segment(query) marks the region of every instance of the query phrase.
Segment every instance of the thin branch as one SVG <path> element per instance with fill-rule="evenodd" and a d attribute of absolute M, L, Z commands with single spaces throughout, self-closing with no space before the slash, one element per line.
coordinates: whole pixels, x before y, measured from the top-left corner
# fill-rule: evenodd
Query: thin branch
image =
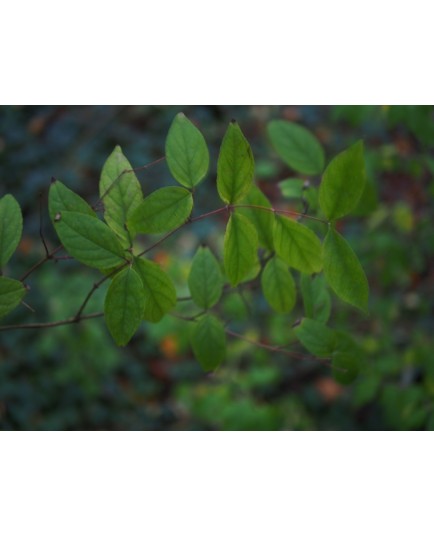
<path fill-rule="evenodd" d="M 309 355 L 299 353 L 286 350 L 279 346 L 270 345 L 256 341 L 254 341 L 240 334 L 228 329 L 225 329 L 225 332 L 230 336 L 244 341 L 250 344 L 274 353 L 280 353 L 296 359 L 312 361 L 313 360 L 330 368 L 334 368 L 328 361 L 321 359 L 321 360 Z"/>
<path fill-rule="evenodd" d="M 126 262 L 121 265 L 105 276 L 98 281 L 94 283 L 92 287 L 86 296 L 74 317 L 76 322 L 83 318 L 82 314 L 87 304 L 96 290 L 108 279 L 129 264 Z"/>
<path fill-rule="evenodd" d="M 28 270 L 20 279 L 21 282 L 24 282 L 30 275 L 32 273 L 41 266 L 48 261 L 53 259 L 55 254 L 63 248 L 63 247 L 64 246 L 60 245 L 53 250 L 47 254 L 44 258 L 39 261 Z"/>
<path fill-rule="evenodd" d="M 230 208 L 227 206 L 220 208 L 198 216 L 193 218 L 188 219 L 188 220 L 165 235 L 153 244 L 147 248 L 137 255 L 138 258 L 146 254 L 164 242 L 173 235 L 185 226 L 185 225 L 199 221 L 211 216 L 221 213 L 228 210 Z"/>
<path fill-rule="evenodd" d="M 295 211 L 292 211 L 283 209 L 279 209 L 272 207 L 267 207 L 258 205 L 242 204 L 232 205 L 232 208 L 246 208 L 262 210 L 270 212 L 279 214 L 283 214 L 291 216 L 297 216 L 301 218 L 305 218 L 317 221 L 327 225 L 330 224 L 326 220 Z"/>
<path fill-rule="evenodd" d="M 104 316 L 103 312 L 98 313 L 94 313 L 87 315 L 83 315 L 77 318 L 76 316 L 64 320 L 53 322 L 46 322 L 23 324 L 8 325 L 0 326 L 0 331 L 7 331 L 23 329 L 41 329 L 58 327 L 59 326 L 78 323 L 82 321 L 100 317 Z"/>
<path fill-rule="evenodd" d="M 165 155 L 156 160 L 142 166 L 135 168 L 127 169 L 123 170 L 103 193 L 100 198 L 95 204 L 92 208 L 96 211 L 102 203 L 104 198 L 124 175 L 129 173 L 133 173 L 137 171 L 141 171 L 151 167 L 159 163 L 165 159 Z"/>

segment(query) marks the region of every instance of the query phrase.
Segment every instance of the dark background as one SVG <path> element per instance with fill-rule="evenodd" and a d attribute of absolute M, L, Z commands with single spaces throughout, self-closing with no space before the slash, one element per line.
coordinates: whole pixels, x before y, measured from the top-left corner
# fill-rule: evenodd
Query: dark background
<path fill-rule="evenodd" d="M 266 139 L 265 128 L 269 119 L 282 118 L 297 121 L 311 129 L 323 143 L 328 159 L 358 139 L 365 139 L 367 168 L 371 187 L 362 211 L 347 220 L 342 230 L 361 259 L 371 286 L 370 313 L 368 318 L 335 300 L 330 325 L 350 332 L 363 348 L 362 372 L 354 385 L 343 388 L 330 377 L 329 369 L 316 362 L 297 362 L 283 355 L 267 353 L 241 341 L 230 341 L 227 363 L 215 375 L 203 375 L 188 346 L 188 327 L 170 315 L 157 325 L 144 324 L 127 348 L 119 349 L 113 344 L 101 319 L 50 330 L 1 332 L 0 339 L 0 430 L 357 430 L 434 429 L 433 283 L 434 125 L 432 106 L 52 106 L 0 106 L 0 196 L 11 192 L 23 207 L 24 237 L 5 274 L 17 278 L 44 255 L 39 229 L 52 248 L 58 243 L 47 217 L 47 191 L 53 175 L 93 203 L 97 200 L 99 174 L 104 161 L 118 143 L 135 168 L 163 157 L 165 136 L 174 115 L 181 110 L 201 128 L 211 150 L 211 170 L 197 195 L 198 214 L 219 206 L 215 190 L 215 170 L 219 145 L 229 120 L 236 117 L 255 154 L 257 180 L 273 202 L 282 203 L 278 181 L 296 175 L 279 160 Z M 99 274 L 70 261 L 46 263 L 28 279 L 31 289 L 25 300 L 36 312 L 21 307 L 2 320 L 2 324 L 57 320 L 72 316 Z M 222 305 L 225 316 L 235 320 L 238 331 L 273 344 L 284 344 L 286 329 L 302 311 L 301 302 L 290 316 L 272 314 L 261 297 L 252 293 L 227 297 Z M 223 219 L 206 219 L 198 226 L 184 231 L 151 255 L 175 278 L 180 296 L 186 295 L 185 281 L 194 249 L 204 239 L 218 251 L 222 241 Z M 173 183 L 164 161 L 138 173 L 146 195 L 159 186 Z M 97 290 L 88 312 L 102 310 L 104 289 Z"/>

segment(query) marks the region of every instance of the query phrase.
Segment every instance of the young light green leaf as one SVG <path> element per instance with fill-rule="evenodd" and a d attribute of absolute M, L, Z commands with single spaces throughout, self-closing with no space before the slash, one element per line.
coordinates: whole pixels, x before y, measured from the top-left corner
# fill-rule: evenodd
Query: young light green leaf
<path fill-rule="evenodd" d="M 276 253 L 291 267 L 308 274 L 321 271 L 322 267 L 322 261 L 321 244 L 318 238 L 313 231 L 303 225 L 285 217 L 280 216 L 276 216 L 274 230 L 274 242 Z"/>
<path fill-rule="evenodd" d="M 230 218 L 226 230 L 224 241 L 224 262 L 225 272 L 230 283 L 235 286 L 242 281 L 244 277 L 248 275 L 250 270 L 255 263 L 257 258 L 258 238 L 257 233 L 252 223 L 243 215 L 233 212 Z"/>
<path fill-rule="evenodd" d="M 100 198 L 102 199 L 104 206 L 104 218 L 108 225 L 119 237 L 125 247 L 129 246 L 133 237 L 129 235 L 125 225 L 129 217 L 142 200 L 142 189 L 130 163 L 124 155 L 120 147 L 116 147 L 106 161 L 102 169 L 99 185 Z"/>
<path fill-rule="evenodd" d="M 320 187 L 319 200 L 321 209 L 327 218 L 331 221 L 338 219 L 348 214 L 355 209 L 364 190 L 366 181 L 364 157 L 364 150 L 363 141 L 358 142 L 336 156 L 328 165 L 323 175 Z"/>
<path fill-rule="evenodd" d="M 193 198 L 191 193 L 187 189 L 175 186 L 160 188 L 145 198 L 136 208 L 132 213 L 127 224 L 128 228 L 135 233 L 142 233 L 157 234 L 170 231 L 178 227 L 184 223 L 190 215 L 193 207 Z"/>
<path fill-rule="evenodd" d="M 258 234 L 259 244 L 272 252 L 274 248 L 273 238 L 274 216 L 271 210 L 266 210 L 259 208 L 239 208 L 236 212 L 246 215 L 255 227 Z M 270 201 L 256 185 L 253 185 L 243 200 L 243 204 L 250 205 L 254 207 L 263 207 L 269 209 L 272 207 Z"/>
<path fill-rule="evenodd" d="M 330 227 L 323 244 L 324 268 L 324 274 L 328 283 L 333 290 L 342 300 L 351 304 L 366 312 L 368 308 L 369 287 L 367 279 L 362 267 L 356 255 L 344 238 L 332 228 Z"/>
<path fill-rule="evenodd" d="M 253 182 L 254 170 L 254 161 L 251 149 L 238 124 L 233 120 L 229 126 L 223 139 L 220 150 L 217 167 L 217 186 L 218 192 L 221 198 L 225 203 L 232 204 L 239 202 L 246 196 Z"/>
<path fill-rule="evenodd" d="M 0 268 L 6 264 L 15 251 L 20 241 L 23 227 L 23 220 L 20 206 L 13 196 L 7 193 L 0 201 Z"/>
<path fill-rule="evenodd" d="M 283 197 L 286 199 L 298 199 L 302 198 L 303 194 L 303 190 L 305 183 L 305 179 L 292 178 L 281 181 L 278 185 Z"/>
<path fill-rule="evenodd" d="M 295 305 L 296 291 L 294 280 L 285 263 L 277 257 L 273 257 L 266 265 L 262 274 L 261 281 L 262 293 L 269 304 L 276 312 L 283 313 L 287 313 L 291 311 Z"/>
<path fill-rule="evenodd" d="M 336 344 L 336 336 L 335 331 L 327 327 L 322 323 L 308 318 L 304 318 L 299 325 L 294 328 L 294 332 L 300 342 L 309 352 L 318 357 L 325 358 L 330 358 L 335 350 Z"/>
<path fill-rule="evenodd" d="M 192 332 L 191 339 L 192 348 L 196 358 L 198 360 L 204 371 L 212 371 L 216 369 L 224 359 L 226 354 L 226 336 L 223 324 L 213 315 L 207 314 L 202 317 L 195 325 Z"/>
<path fill-rule="evenodd" d="M 331 299 L 330 294 L 327 289 L 327 284 L 322 274 L 313 277 L 306 274 L 301 274 L 300 284 L 300 288 L 303 300 L 305 317 L 316 320 L 325 324 L 329 319 L 331 311 Z"/>
<path fill-rule="evenodd" d="M 193 259 L 191 270 L 188 279 L 188 284 L 193 301 L 200 307 L 207 309 L 214 306 L 219 300 L 221 296 L 223 288 L 223 279 L 220 267 L 212 252 L 206 247 L 200 247 L 197 251 Z"/>
<path fill-rule="evenodd" d="M 316 175 L 321 173 L 324 167 L 324 152 L 322 146 L 314 135 L 305 128 L 298 124 L 282 120 L 274 120 L 268 123 L 267 128 L 268 135 L 272 145 L 284 162 L 290 167 L 296 171 L 308 175 Z"/>
<path fill-rule="evenodd" d="M 139 276 L 131 267 L 127 267 L 117 274 L 111 282 L 105 298 L 104 310 L 105 320 L 108 328 L 113 338 L 118 346 L 125 346 L 130 340 L 136 331 L 143 319 L 143 313 L 145 305 L 145 294 L 142 282 Z"/>
<path fill-rule="evenodd" d="M 207 174 L 209 166 L 209 152 L 204 138 L 200 131 L 191 123 L 183 113 L 179 113 L 172 122 L 166 141 L 166 146 L 165 150 L 167 163 L 173 176 L 181 185 L 191 189 L 197 185 Z"/>
<path fill-rule="evenodd" d="M 67 187 L 64 184 L 57 180 L 53 180 L 49 190 L 49 210 L 50 218 L 54 225 L 56 221 L 56 216 L 61 214 L 64 211 L 75 212 L 96 218 L 96 214 L 89 204 L 84 199 Z"/>
<path fill-rule="evenodd" d="M 26 292 L 26 290 L 22 282 L 12 279 L 6 277 L 0 276 L 0 318 L 6 315 L 14 309 L 21 301 Z"/>
<path fill-rule="evenodd" d="M 163 271 L 159 265 L 154 262 L 135 257 L 133 267 L 141 279 L 145 295 L 145 305 L 143 314 L 143 318 L 148 321 L 155 323 L 160 321 L 162 317 L 176 305 L 176 291 L 172 281 L 167 274 Z"/>
<path fill-rule="evenodd" d="M 126 257 L 124 252 L 115 233 L 106 225 L 98 219 L 89 215 L 76 212 L 63 211 L 56 214 L 53 224 L 62 243 L 68 252 L 79 261 L 89 266 L 102 270 L 119 266 L 124 261 Z"/>

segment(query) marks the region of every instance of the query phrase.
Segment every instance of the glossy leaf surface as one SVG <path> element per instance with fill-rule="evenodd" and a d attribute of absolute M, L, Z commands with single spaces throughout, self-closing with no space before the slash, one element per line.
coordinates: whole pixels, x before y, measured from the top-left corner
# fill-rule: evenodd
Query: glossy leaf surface
<path fill-rule="evenodd" d="M 171 279 L 162 269 L 159 265 L 154 262 L 139 258 L 135 258 L 133 268 L 141 278 L 145 296 L 145 304 L 143 314 L 144 319 L 151 322 L 159 322 L 163 316 L 175 306 L 177 301 L 175 288 Z"/>
<path fill-rule="evenodd" d="M 275 120 L 268 123 L 267 130 L 269 138 L 273 147 L 285 163 L 291 168 L 298 172 L 308 175 L 316 175 L 321 173 L 324 167 L 324 152 L 322 146 L 314 135 L 304 127 L 295 123 L 283 120 Z"/>
<path fill-rule="evenodd" d="M 367 279 L 362 267 L 356 255 L 346 240 L 337 232 L 332 228 L 330 228 L 323 243 L 324 265 L 324 275 L 329 285 L 339 298 L 348 303 L 366 312 L 368 308 L 369 287 Z"/>
<path fill-rule="evenodd" d="M 224 244 L 224 262 L 225 272 L 230 283 L 235 286 L 243 280 L 249 273 L 256 262 L 257 258 L 258 236 L 253 224 L 243 215 L 234 212 L 231 216 L 228 223 L 225 235 Z"/>
<path fill-rule="evenodd" d="M 331 221 L 338 219 L 348 214 L 356 208 L 358 204 L 365 187 L 366 181 L 364 157 L 364 146 L 362 141 L 360 141 L 339 154 L 329 163 L 323 175 L 320 187 L 319 196 L 319 200 L 321 209 L 327 218 Z"/>
<path fill-rule="evenodd" d="M 160 188 L 145 198 L 133 212 L 128 222 L 128 228 L 135 233 L 140 233 L 157 234 L 170 231 L 178 227 L 184 223 L 190 215 L 193 207 L 193 198 L 191 192 L 184 188 L 175 186 Z"/>
<path fill-rule="evenodd" d="M 116 235 L 108 226 L 98 219 L 92 216 L 75 212 L 61 211 L 56 217 L 53 223 L 61 241 L 69 253 L 79 261 L 91 267 L 97 268 L 102 270 L 119 266 L 125 259 L 125 254 Z"/>
<path fill-rule="evenodd" d="M 117 345 L 124 346 L 128 343 L 138 328 L 143 318 L 143 314 L 145 303 L 145 295 L 142 282 L 139 276 L 131 267 L 127 267 L 115 276 L 111 282 L 106 295 L 104 307 L 105 321 L 110 332 Z"/>
<path fill-rule="evenodd" d="M 295 284 L 292 276 L 286 264 L 279 258 L 273 257 L 266 265 L 262 274 L 261 281 L 262 290 L 265 298 L 271 307 L 277 312 L 282 313 L 286 313 L 292 310 L 295 304 L 296 294 Z"/>
<path fill-rule="evenodd" d="M 12 279 L 6 277 L 0 276 L 0 318 L 6 315 L 10 312 L 18 306 L 26 292 L 26 290 L 22 282 Z"/>
<path fill-rule="evenodd" d="M 304 273 L 310 274 L 316 272 L 320 272 L 322 268 L 322 255 L 321 244 L 317 236 L 309 228 L 286 217 L 276 216 L 274 230 L 274 244 L 276 252 L 289 266 L 298 270 Z"/>
<path fill-rule="evenodd" d="M 6 264 L 15 251 L 21 239 L 23 224 L 23 220 L 20 206 L 13 196 L 9 194 L 7 194 L 0 199 L 0 268 Z"/>
<path fill-rule="evenodd" d="M 191 339 L 192 348 L 196 358 L 199 362 L 204 371 L 213 371 L 219 366 L 226 356 L 226 335 L 223 324 L 213 315 L 207 314 L 202 317 L 195 325 L 192 332 Z"/>
<path fill-rule="evenodd" d="M 183 113 L 179 113 L 172 122 L 166 141 L 166 160 L 173 177 L 182 185 L 188 188 L 193 188 L 204 178 L 208 171 L 209 165 L 209 152 L 203 135 Z"/>
<path fill-rule="evenodd" d="M 222 200 L 228 204 L 232 204 L 240 202 L 247 194 L 252 185 L 254 173 L 254 161 L 251 149 L 239 126 L 236 122 L 231 122 L 229 125 L 221 145 L 217 167 L 217 186 L 218 192 Z"/>
<path fill-rule="evenodd" d="M 221 296 L 223 288 L 223 279 L 220 267 L 212 252 L 207 247 L 200 247 L 197 251 L 193 259 L 191 270 L 188 279 L 188 284 L 193 301 L 200 307 L 207 309 L 215 305 L 219 300 Z"/>
<path fill-rule="evenodd" d="M 248 205 L 252 205 L 253 208 L 239 208 L 236 212 L 246 215 L 256 228 L 258 235 L 259 244 L 272 252 L 274 248 L 273 238 L 274 216 L 272 211 L 253 207 L 263 207 L 271 210 L 271 204 L 267 197 L 263 193 L 256 185 L 253 185 L 244 199 L 242 203 Z"/>
<path fill-rule="evenodd" d="M 120 147 L 116 147 L 106 161 L 102 169 L 99 187 L 100 196 L 104 206 L 104 218 L 107 223 L 121 239 L 123 245 L 127 247 L 131 242 L 132 238 L 125 227 L 127 221 L 131 214 L 140 203 L 142 199 L 142 189 L 129 161 L 124 155 Z"/>

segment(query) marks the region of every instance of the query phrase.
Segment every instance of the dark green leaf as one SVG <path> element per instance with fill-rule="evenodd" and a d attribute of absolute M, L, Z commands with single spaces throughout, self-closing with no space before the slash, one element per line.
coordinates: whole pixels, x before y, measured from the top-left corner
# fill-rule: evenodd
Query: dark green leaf
<path fill-rule="evenodd" d="M 192 265 L 188 280 L 188 284 L 193 301 L 200 307 L 207 309 L 215 305 L 219 300 L 221 296 L 223 288 L 223 279 L 220 267 L 216 259 L 210 250 L 205 247 L 200 247 L 197 251 L 193 259 Z"/>
<path fill-rule="evenodd" d="M 365 170 L 363 141 L 359 141 L 351 147 L 337 155 L 329 164 L 324 173 L 320 187 L 319 198 L 321 209 L 327 218 L 332 221 L 342 217 L 350 213 L 357 205 L 365 187 L 366 179 Z"/>
<path fill-rule="evenodd" d="M 271 251 L 274 249 L 273 238 L 274 216 L 271 210 L 266 210 L 255 208 L 239 208 L 237 212 L 246 215 L 254 225 L 258 234 L 259 243 L 265 248 Z M 268 199 L 257 186 L 253 185 L 246 196 L 243 200 L 243 204 L 268 208 L 271 209 L 271 204 Z"/>
<path fill-rule="evenodd" d="M 139 182 L 129 162 L 122 152 L 121 147 L 117 146 L 108 158 L 105 163 L 102 170 L 99 186 L 100 196 L 104 205 L 104 218 L 107 223 L 121 239 L 124 246 L 128 247 L 131 243 L 133 237 L 129 235 L 128 231 L 125 226 L 128 219 L 132 213 L 142 200 L 142 190 Z"/>
<path fill-rule="evenodd" d="M 307 175 L 315 175 L 321 173 L 324 167 L 324 152 L 322 146 L 314 135 L 305 128 L 298 124 L 282 120 L 272 120 L 267 127 L 267 131 L 271 142 L 275 150 L 286 164 L 294 170 Z"/>
<path fill-rule="evenodd" d="M 301 343 L 307 350 L 315 356 L 325 358 L 331 358 L 336 346 L 336 336 L 335 331 L 327 327 L 322 323 L 308 318 L 304 318 L 299 325 L 294 328 L 294 332 Z"/>
<path fill-rule="evenodd" d="M 240 202 L 247 194 L 253 182 L 254 170 L 254 161 L 251 149 L 239 126 L 236 122 L 231 122 L 223 139 L 219 155 L 217 169 L 217 186 L 218 192 L 221 198 L 225 203 L 232 204 Z"/>
<path fill-rule="evenodd" d="M 336 352 L 332 360 L 333 374 L 334 378 L 340 383 L 346 385 L 350 384 L 357 378 L 359 371 L 359 362 L 356 355 L 352 354 L 339 352 Z"/>
<path fill-rule="evenodd" d="M 218 367 L 225 357 L 226 353 L 226 336 L 224 327 L 220 321 L 213 315 L 207 314 L 202 317 L 195 325 L 192 332 L 191 341 L 193 351 L 202 368 L 206 371 L 212 371 Z"/>
<path fill-rule="evenodd" d="M 62 211 L 57 214 L 53 223 L 61 241 L 69 253 L 79 261 L 89 266 L 103 270 L 119 266 L 125 259 L 125 255 L 123 250 L 115 233 L 106 225 L 98 219 L 92 216 L 76 212 Z"/>
<path fill-rule="evenodd" d="M 166 160 L 173 177 L 182 185 L 188 188 L 193 188 L 204 178 L 208 171 L 209 165 L 209 152 L 204 138 L 201 133 L 186 117 L 183 113 L 179 113 L 172 122 L 166 141 Z"/>
<path fill-rule="evenodd" d="M 367 279 L 362 267 L 356 255 L 344 238 L 331 227 L 330 227 L 325 239 L 323 247 L 324 257 L 324 274 L 329 285 L 342 300 L 351 304 L 366 312 L 368 308 L 369 287 Z"/>
<path fill-rule="evenodd" d="M 232 213 L 227 226 L 224 241 L 224 265 L 226 274 L 231 284 L 235 286 L 246 277 L 257 259 L 258 238 L 257 233 L 252 223 L 243 215 L 236 213 Z"/>
<path fill-rule="evenodd" d="M 302 273 L 300 281 L 300 288 L 303 299 L 304 309 L 304 316 L 318 321 L 323 323 L 327 322 L 330 316 L 331 308 L 331 298 L 327 288 L 327 284 L 322 274 L 314 277 Z"/>
<path fill-rule="evenodd" d="M 322 268 L 322 257 L 321 244 L 318 238 L 309 228 L 286 217 L 276 216 L 275 220 L 274 235 L 274 244 L 277 254 L 290 266 L 304 273 L 310 274 L 316 272 L 320 272 Z"/>
<path fill-rule="evenodd" d="M 273 257 L 266 265 L 262 274 L 261 281 L 262 290 L 265 298 L 271 307 L 276 311 L 280 313 L 286 313 L 292 310 L 295 304 L 296 292 L 294 280 L 285 263 L 277 257 Z"/>
<path fill-rule="evenodd" d="M 128 343 L 136 331 L 143 319 L 143 313 L 145 305 L 145 294 L 141 280 L 137 273 L 129 267 L 127 267 L 115 276 L 111 282 L 105 300 L 104 308 L 105 320 L 111 334 L 117 345 L 124 346 Z"/>
<path fill-rule="evenodd" d="M 51 185 L 49 191 L 49 212 L 52 223 L 56 224 L 56 216 L 61 214 L 63 211 L 74 212 L 87 215 L 96 218 L 96 214 L 89 204 L 81 197 L 56 179 Z"/>
<path fill-rule="evenodd" d="M 14 309 L 21 301 L 26 292 L 26 290 L 22 282 L 12 279 L 5 277 L 0 276 L 0 318 L 6 315 Z"/>
<path fill-rule="evenodd" d="M 170 231 L 182 225 L 190 215 L 193 207 L 193 199 L 192 195 L 187 189 L 175 186 L 176 187 L 165 187 L 157 190 L 145 198 L 133 212 L 128 222 L 128 228 L 135 233 L 142 233 L 157 234 Z"/>
<path fill-rule="evenodd" d="M 6 194 L 0 201 L 0 268 L 6 264 L 16 249 L 21 239 L 23 224 L 21 209 L 18 203 L 12 195 Z"/>
<path fill-rule="evenodd" d="M 176 305 L 176 291 L 172 281 L 167 274 L 163 271 L 159 265 L 151 261 L 146 260 L 139 258 L 135 258 L 133 267 L 140 277 L 143 285 L 145 296 L 145 304 L 143 318 L 148 321 L 156 323 L 160 321 L 162 317 Z"/>

